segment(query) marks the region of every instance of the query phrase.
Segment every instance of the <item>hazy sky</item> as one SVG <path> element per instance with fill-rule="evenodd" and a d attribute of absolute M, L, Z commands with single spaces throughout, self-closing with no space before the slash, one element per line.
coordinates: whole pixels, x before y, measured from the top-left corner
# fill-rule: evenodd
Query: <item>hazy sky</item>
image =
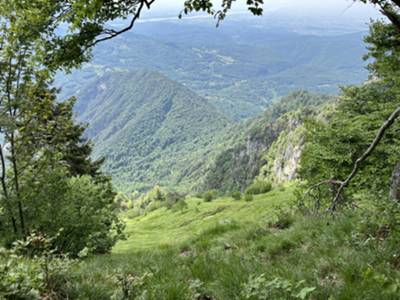
<path fill-rule="evenodd" d="M 281 9 L 289 10 L 302 15 L 313 14 L 337 14 L 353 16 L 352 15 L 362 16 L 366 18 L 377 16 L 377 10 L 370 5 L 360 4 L 362 3 L 356 3 L 352 0 L 266 0 L 264 6 L 265 11 L 275 11 Z M 175 11 L 178 12 L 182 9 L 184 0 L 156 0 L 153 9 L 153 13 L 161 14 L 164 10 L 170 13 Z M 245 9 L 245 0 L 237 0 L 235 4 L 235 10 L 240 10 Z M 221 3 L 221 0 L 215 0 L 214 3 Z"/>

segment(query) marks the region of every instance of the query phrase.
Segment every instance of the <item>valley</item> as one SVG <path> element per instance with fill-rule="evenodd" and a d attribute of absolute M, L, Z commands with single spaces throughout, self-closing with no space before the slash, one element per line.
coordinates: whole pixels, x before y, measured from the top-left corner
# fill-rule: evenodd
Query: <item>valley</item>
<path fill-rule="evenodd" d="M 300 0 L 296 1 L 174 0 L 57 0 L 1 0 L 0 5 L 0 253 L 0 300 L 295 300 L 400 299 L 400 2 L 391 0 Z"/>
<path fill-rule="evenodd" d="M 262 165 L 260 158 L 278 136 L 282 126 L 274 134 L 267 129 L 275 120 L 263 112 L 283 97 L 295 91 L 306 90 L 324 94 L 337 94 L 339 85 L 356 84 L 366 79 L 365 63 L 361 58 L 366 50 L 362 40 L 365 33 L 360 25 L 339 29 L 335 32 L 327 32 L 323 27 L 311 33 L 306 30 L 300 33 L 284 23 L 285 18 L 276 24 L 273 18 L 255 22 L 250 18 L 237 15 L 216 30 L 212 22 L 200 20 L 188 20 L 183 27 L 177 20 L 164 20 L 140 23 L 137 30 L 117 38 L 111 43 L 97 46 L 92 61 L 70 75 L 58 75 L 57 83 L 62 87 L 61 97 L 76 96 L 78 100 L 75 109 L 78 121 L 88 124 L 86 135 L 94 141 L 94 156 L 107 158 L 103 169 L 112 176 L 118 190 L 127 192 L 146 191 L 157 184 L 186 192 L 202 190 L 206 188 L 244 189 L 257 176 Z M 224 153 L 229 156 L 244 147 L 245 140 L 265 134 L 255 157 L 251 168 L 242 168 L 241 162 L 219 173 L 221 161 L 225 161 Z M 245 155 L 244 160 L 249 159 L 249 155 Z M 167 105 L 172 105 L 171 112 Z M 189 38 L 196 35 L 195 40 Z"/>

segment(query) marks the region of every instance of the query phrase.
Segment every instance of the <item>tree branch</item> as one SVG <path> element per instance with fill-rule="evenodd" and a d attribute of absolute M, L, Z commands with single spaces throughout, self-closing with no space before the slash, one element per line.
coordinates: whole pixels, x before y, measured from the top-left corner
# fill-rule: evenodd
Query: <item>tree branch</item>
<path fill-rule="evenodd" d="M 373 141 L 368 148 L 362 155 L 362 156 L 357 159 L 355 163 L 352 171 L 346 179 L 341 183 L 337 192 L 332 202 L 331 206 L 330 211 L 335 211 L 341 197 L 341 195 L 345 188 L 347 187 L 358 172 L 362 164 L 371 154 L 373 152 L 384 136 L 387 129 L 389 129 L 400 115 L 400 106 L 395 109 L 395 110 L 390 116 L 382 125 Z"/>
<path fill-rule="evenodd" d="M 102 38 L 100 38 L 96 40 L 86 48 L 90 48 L 101 42 L 112 39 L 113 38 L 128 31 L 132 29 L 135 23 L 140 17 L 142 11 L 145 6 L 149 10 L 151 6 L 155 1 L 156 0 L 142 0 L 140 3 L 136 12 L 131 20 L 130 24 L 126 27 L 118 31 L 106 29 L 102 32 L 107 34 L 109 34 L 108 35 Z"/>

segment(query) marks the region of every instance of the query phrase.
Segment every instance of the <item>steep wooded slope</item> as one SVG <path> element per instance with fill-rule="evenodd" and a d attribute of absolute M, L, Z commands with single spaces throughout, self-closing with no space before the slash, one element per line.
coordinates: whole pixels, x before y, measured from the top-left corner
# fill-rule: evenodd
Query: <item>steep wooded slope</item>
<path fill-rule="evenodd" d="M 309 117 L 324 104 L 333 101 L 335 97 L 328 95 L 318 94 L 302 91 L 298 91 L 290 94 L 273 105 L 261 115 L 253 119 L 241 126 L 240 131 L 236 128 L 230 132 L 230 137 L 229 141 L 225 143 L 225 149 L 220 152 L 211 166 L 208 170 L 203 183 L 203 189 L 209 189 L 228 190 L 232 191 L 237 190 L 244 190 L 260 173 L 260 169 L 264 171 L 262 178 L 267 177 L 270 167 L 266 168 L 265 166 L 274 164 L 280 159 L 281 166 L 273 170 L 274 173 L 292 173 L 285 177 L 293 177 L 292 172 L 293 167 L 285 165 L 286 161 L 280 158 L 286 156 L 288 160 L 295 159 L 291 155 L 300 155 L 293 152 L 298 150 L 285 149 L 289 147 L 297 149 L 300 139 L 291 132 L 298 131 L 304 120 Z M 295 144 L 293 144 L 288 141 L 282 146 L 277 149 L 273 148 L 274 153 L 269 153 L 270 147 L 280 141 L 280 145 L 285 136 L 289 136 Z M 284 181 L 285 176 L 282 174 L 279 181 Z"/>
<path fill-rule="evenodd" d="M 204 171 L 204 163 L 208 158 L 208 154 L 223 130 L 231 125 L 227 118 L 218 112 L 208 101 L 181 85 L 156 72 L 144 71 L 136 72 L 111 72 L 84 87 L 78 95 L 77 114 L 80 121 L 89 123 L 87 134 L 96 143 L 95 156 L 106 156 L 105 170 L 113 176 L 117 187 L 124 190 L 145 189 L 156 184 L 189 188 Z"/>

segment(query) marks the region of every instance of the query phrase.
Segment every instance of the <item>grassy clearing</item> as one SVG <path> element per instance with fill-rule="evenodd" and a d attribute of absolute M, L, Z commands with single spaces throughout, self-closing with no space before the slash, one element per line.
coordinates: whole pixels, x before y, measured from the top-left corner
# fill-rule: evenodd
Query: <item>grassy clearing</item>
<path fill-rule="evenodd" d="M 174 211 L 166 208 L 162 208 L 147 214 L 147 215 L 130 219 L 128 213 L 125 218 L 127 227 L 126 231 L 127 239 L 117 244 L 113 251 L 116 254 L 132 253 L 141 250 L 181 246 L 190 242 L 210 231 L 219 230 L 216 228 L 249 228 L 258 227 L 275 218 L 278 212 L 294 205 L 293 188 L 288 187 L 286 192 L 278 191 L 274 191 L 266 195 L 255 196 L 253 201 L 249 202 L 241 201 L 236 201 L 231 198 L 222 198 L 209 202 L 196 198 L 187 199 L 188 209 Z M 226 236 L 218 236 L 223 239 Z"/>
<path fill-rule="evenodd" d="M 206 203 L 194 198 L 188 200 L 188 209 L 182 212 L 160 209 L 138 218 L 129 220 L 127 226 L 128 239 L 119 243 L 110 255 L 89 258 L 77 268 L 64 292 L 72 299 L 303 299 L 399 299 L 400 281 L 399 235 L 395 232 L 388 235 L 379 235 L 380 225 L 375 223 L 362 211 L 344 213 L 335 219 L 318 216 L 307 216 L 295 213 L 290 208 L 294 205 L 293 187 L 288 187 L 284 190 L 275 190 L 267 194 L 256 196 L 252 202 L 238 201 L 225 198 Z"/>

